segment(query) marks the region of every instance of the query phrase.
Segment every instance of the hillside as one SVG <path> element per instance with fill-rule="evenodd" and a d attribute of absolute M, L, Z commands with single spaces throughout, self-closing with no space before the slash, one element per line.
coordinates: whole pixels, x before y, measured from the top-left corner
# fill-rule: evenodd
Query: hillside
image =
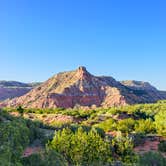
<path fill-rule="evenodd" d="M 28 166 L 34 166 L 38 165 L 43 166 L 85 166 L 100 166 L 104 165 L 113 166 L 117 165 L 122 166 L 126 165 L 145 166 L 143 165 L 151 166 L 155 164 L 157 166 L 165 166 L 166 158 L 166 127 L 165 123 L 166 115 L 166 101 L 160 101 L 154 104 L 145 104 L 131 105 L 120 107 L 114 107 L 107 109 L 100 108 L 87 110 L 77 109 L 38 109 L 8 108 L 0 109 L 0 144 L 3 145 L 0 149 L 0 165 L 7 166 L 13 164 L 13 165 Z"/>
<path fill-rule="evenodd" d="M 129 80 L 125 81 L 121 81 L 120 83 L 136 92 L 138 91 L 139 93 L 143 92 L 142 93 L 146 94 L 146 95 L 149 99 L 149 100 L 151 99 L 155 101 L 157 101 L 159 99 L 165 99 L 166 97 L 166 93 L 165 91 L 161 91 L 159 90 L 155 87 L 150 84 L 151 83 L 141 81 Z"/>
<path fill-rule="evenodd" d="M 37 85 L 39 84 L 37 83 L 25 83 L 14 81 L 0 81 L 0 101 L 4 100 L 9 98 L 10 99 L 12 98 L 21 96 L 27 93 L 28 92 Z"/>
<path fill-rule="evenodd" d="M 147 82 L 139 81 L 131 80 L 127 80 L 125 81 L 121 81 L 120 83 L 132 89 L 137 90 L 142 90 L 149 91 L 147 90 L 152 91 L 157 91 L 157 89 L 149 83 Z"/>
<path fill-rule="evenodd" d="M 134 85 L 130 86 L 127 83 L 123 82 L 120 83 L 111 77 L 101 76 L 95 76 L 91 74 L 87 71 L 85 67 L 80 67 L 73 71 L 66 72 L 62 72 L 55 75 L 26 94 L 20 97 L 12 99 L 13 100 L 2 102 L 0 105 L 1 107 L 5 106 L 10 107 L 16 107 L 21 105 L 27 108 L 55 108 L 60 107 L 64 108 L 85 107 L 107 107 L 131 104 L 140 103 L 150 103 L 158 101 L 156 100 L 166 99 L 165 93 L 161 94 L 158 90 L 153 87 L 149 89 L 146 83 L 144 88 L 138 88 Z"/>

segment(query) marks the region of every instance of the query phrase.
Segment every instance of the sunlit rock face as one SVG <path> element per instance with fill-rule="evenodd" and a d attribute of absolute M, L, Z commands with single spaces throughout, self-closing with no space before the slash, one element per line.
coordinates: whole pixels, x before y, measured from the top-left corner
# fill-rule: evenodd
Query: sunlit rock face
<path fill-rule="evenodd" d="M 163 94 L 161 94 L 158 90 L 154 88 L 150 89 L 147 88 L 147 83 L 144 88 L 145 89 L 139 87 L 129 86 L 127 83 L 123 82 L 120 83 L 111 77 L 99 76 L 95 76 L 89 73 L 85 67 L 81 66 L 79 68 L 73 71 L 66 72 L 62 72 L 55 75 L 26 94 L 20 97 L 0 103 L 0 106 L 16 107 L 20 105 L 27 108 L 55 108 L 60 107 L 65 108 L 84 107 L 88 108 L 95 107 L 102 107 L 106 108 L 114 106 L 120 106 L 129 104 L 154 102 L 158 100 L 166 98 Z"/>

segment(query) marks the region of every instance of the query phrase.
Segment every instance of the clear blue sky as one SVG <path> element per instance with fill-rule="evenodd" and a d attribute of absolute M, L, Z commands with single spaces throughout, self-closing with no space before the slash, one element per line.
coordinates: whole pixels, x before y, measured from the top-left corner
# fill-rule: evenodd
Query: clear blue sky
<path fill-rule="evenodd" d="M 27 82 L 36 81 L 44 81 L 54 74 L 60 71 L 65 71 L 74 69 L 81 65 L 86 66 L 91 73 L 98 75 L 109 75 L 114 77 L 118 80 L 122 80 L 131 79 L 149 81 L 160 89 L 166 89 L 166 9 L 166 0 L 0 0 L 0 80 L 15 80 Z"/>

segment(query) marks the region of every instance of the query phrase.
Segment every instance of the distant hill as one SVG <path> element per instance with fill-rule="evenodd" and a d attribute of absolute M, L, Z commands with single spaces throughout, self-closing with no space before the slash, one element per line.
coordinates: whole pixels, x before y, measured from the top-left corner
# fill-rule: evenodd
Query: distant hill
<path fill-rule="evenodd" d="M 160 91 L 149 83 L 148 82 L 138 81 L 132 80 L 129 80 L 125 81 L 121 81 L 121 85 L 122 84 L 131 89 L 135 92 L 133 93 L 139 93 L 137 94 L 141 93 L 140 94 L 142 93 L 142 97 L 143 96 L 148 99 L 151 103 L 152 102 L 162 99 L 160 100 L 165 99 L 166 99 L 166 92 L 164 91 Z"/>
<path fill-rule="evenodd" d="M 12 98 L 21 96 L 25 94 L 30 91 L 30 90 L 40 84 L 38 83 L 25 83 L 14 81 L 6 81 L 2 80 L 4 81 L 0 81 L 0 99 L 1 101 L 9 98 L 10 99 Z"/>
<path fill-rule="evenodd" d="M 1 103 L 0 106 L 16 107 L 20 105 L 29 108 L 52 108 L 61 107 L 65 108 L 82 107 L 105 107 L 118 106 L 130 104 L 141 103 L 150 103 L 158 101 L 156 100 L 166 99 L 166 93 L 158 91 L 155 87 L 152 86 L 148 83 L 136 81 L 127 81 L 117 82 L 114 78 L 106 76 L 95 76 L 91 74 L 87 71 L 85 67 L 80 67 L 73 71 L 66 72 L 62 72 L 57 74 L 45 82 L 34 88 L 24 95 L 20 97 L 7 101 Z"/>
<path fill-rule="evenodd" d="M 121 81 L 120 83 L 132 89 L 138 90 L 157 91 L 157 88 L 156 88 L 149 83 L 147 82 L 139 81 L 131 80 L 127 80 L 125 81 Z"/>

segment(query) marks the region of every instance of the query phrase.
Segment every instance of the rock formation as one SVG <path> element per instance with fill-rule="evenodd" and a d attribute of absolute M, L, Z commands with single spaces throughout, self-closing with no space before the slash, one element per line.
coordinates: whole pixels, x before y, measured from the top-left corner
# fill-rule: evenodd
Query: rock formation
<path fill-rule="evenodd" d="M 131 104 L 140 103 L 145 103 L 154 102 L 161 99 L 166 99 L 166 95 L 162 95 L 158 90 L 154 88 L 146 90 L 147 89 L 141 89 L 133 87 L 128 85 L 124 82 L 117 82 L 114 78 L 110 77 L 101 76 L 95 76 L 91 74 L 87 71 L 85 67 L 80 67 L 73 71 L 59 73 L 54 76 L 45 82 L 36 87 L 26 94 L 20 97 L 0 103 L 1 107 L 5 106 L 10 107 L 16 107 L 20 105 L 27 108 L 55 108 L 60 107 L 64 108 L 85 107 L 107 107 Z"/>

